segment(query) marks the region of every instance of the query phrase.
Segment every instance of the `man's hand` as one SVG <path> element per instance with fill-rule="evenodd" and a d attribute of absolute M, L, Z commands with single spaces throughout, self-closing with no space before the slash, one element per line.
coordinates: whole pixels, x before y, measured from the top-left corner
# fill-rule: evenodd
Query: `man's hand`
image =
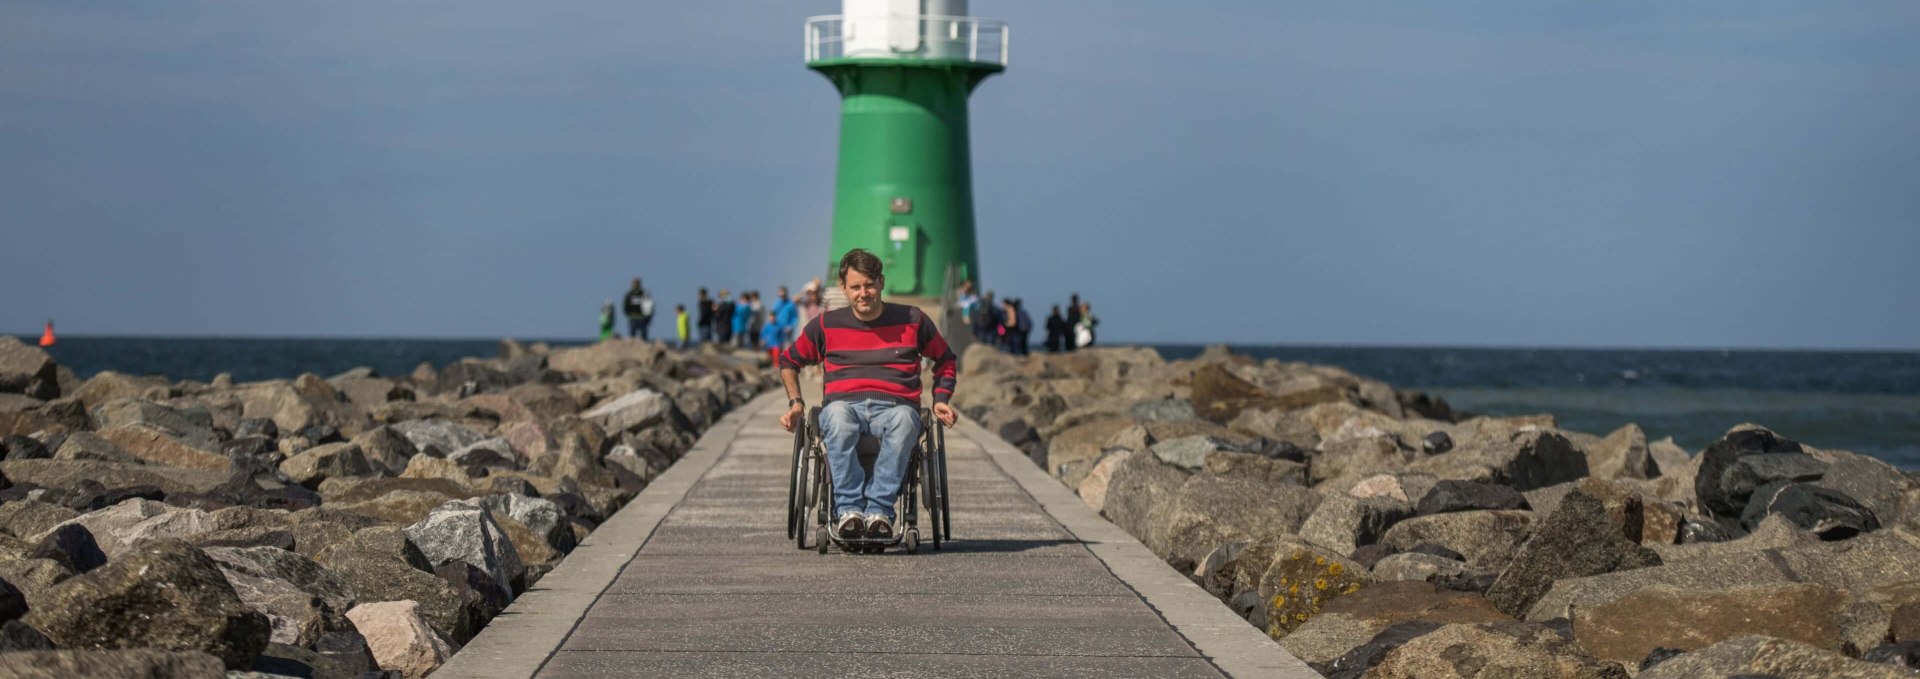
<path fill-rule="evenodd" d="M 793 432 L 797 423 L 803 415 L 804 404 L 800 403 L 794 403 L 780 418 L 781 426 L 788 432 Z"/>
<path fill-rule="evenodd" d="M 935 403 L 932 410 L 935 416 L 943 425 L 949 428 L 953 427 L 957 420 L 957 412 L 949 405 L 945 403 Z"/>

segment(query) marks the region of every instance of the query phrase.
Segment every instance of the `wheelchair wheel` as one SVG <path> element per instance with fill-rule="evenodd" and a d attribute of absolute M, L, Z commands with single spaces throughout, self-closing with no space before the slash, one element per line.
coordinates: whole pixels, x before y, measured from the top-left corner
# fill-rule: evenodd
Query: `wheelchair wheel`
<path fill-rule="evenodd" d="M 832 496 L 824 460 L 821 456 L 809 455 L 809 482 L 814 494 L 814 507 L 817 512 L 816 535 L 816 549 L 819 554 L 825 554 L 831 541 L 829 534 L 830 508 Z"/>
<path fill-rule="evenodd" d="M 937 482 L 937 493 L 940 505 L 939 514 L 941 518 L 940 532 L 944 535 L 944 539 L 950 541 L 952 537 L 951 532 L 951 520 L 950 499 L 947 470 L 947 459 L 944 441 L 944 431 L 936 428 L 934 433 L 935 443 L 933 450 L 935 457 L 933 466 L 938 467 Z"/>
<path fill-rule="evenodd" d="M 805 459 L 807 430 L 804 423 L 797 423 L 794 433 L 793 455 L 790 464 L 787 527 L 787 534 L 790 539 L 796 539 L 804 529 L 803 524 L 806 504 L 802 485 L 803 481 L 801 471 Z"/>
<path fill-rule="evenodd" d="M 903 540 L 903 547 L 908 554 L 914 554 L 918 552 L 919 540 L 919 533 L 917 529 L 910 529 L 905 532 Z"/>
<path fill-rule="evenodd" d="M 930 535 L 935 550 L 940 549 L 942 538 L 940 529 L 943 519 L 943 513 L 939 490 L 938 479 L 939 467 L 937 458 L 939 451 L 935 444 L 938 425 L 937 421 L 932 423 L 932 428 L 925 433 L 922 446 L 926 457 L 922 462 L 916 482 L 921 491 L 921 502 L 926 509 Z"/>

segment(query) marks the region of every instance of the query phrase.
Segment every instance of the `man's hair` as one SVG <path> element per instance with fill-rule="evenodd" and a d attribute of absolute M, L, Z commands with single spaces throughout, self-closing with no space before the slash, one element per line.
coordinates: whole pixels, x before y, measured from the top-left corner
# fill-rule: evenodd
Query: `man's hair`
<path fill-rule="evenodd" d="M 845 254 L 840 261 L 838 268 L 838 274 L 840 281 L 844 284 L 849 270 L 856 271 L 877 282 L 883 278 L 881 261 L 873 254 L 863 249 L 856 248 Z"/>

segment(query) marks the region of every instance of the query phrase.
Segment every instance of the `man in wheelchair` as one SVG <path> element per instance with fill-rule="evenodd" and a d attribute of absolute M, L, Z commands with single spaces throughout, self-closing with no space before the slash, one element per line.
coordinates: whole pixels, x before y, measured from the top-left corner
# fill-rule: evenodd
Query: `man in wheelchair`
<path fill-rule="evenodd" d="M 921 359 L 934 362 L 933 413 L 942 425 L 952 427 L 957 414 L 948 403 L 956 383 L 956 356 L 930 320 L 918 307 L 883 302 L 879 297 L 884 281 L 880 259 L 863 249 L 853 249 L 840 259 L 838 279 L 851 306 L 826 312 L 812 319 L 780 356 L 779 365 L 790 405 L 779 421 L 791 433 L 806 413 L 798 382 L 799 369 L 824 362 L 824 399 L 819 424 L 828 462 L 836 521 L 833 530 L 841 540 L 892 539 L 895 503 L 908 466 L 908 457 L 920 433 Z M 880 444 L 870 479 L 857 457 L 856 446 L 863 434 L 874 436 Z"/>

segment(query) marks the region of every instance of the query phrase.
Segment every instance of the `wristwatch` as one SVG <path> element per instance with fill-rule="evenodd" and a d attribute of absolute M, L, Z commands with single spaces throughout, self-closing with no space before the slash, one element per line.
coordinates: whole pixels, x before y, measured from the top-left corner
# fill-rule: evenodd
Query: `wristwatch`
<path fill-rule="evenodd" d="M 803 406 L 805 405 L 805 401 L 801 398 L 790 398 L 788 404 L 790 408 L 797 404 Z"/>

